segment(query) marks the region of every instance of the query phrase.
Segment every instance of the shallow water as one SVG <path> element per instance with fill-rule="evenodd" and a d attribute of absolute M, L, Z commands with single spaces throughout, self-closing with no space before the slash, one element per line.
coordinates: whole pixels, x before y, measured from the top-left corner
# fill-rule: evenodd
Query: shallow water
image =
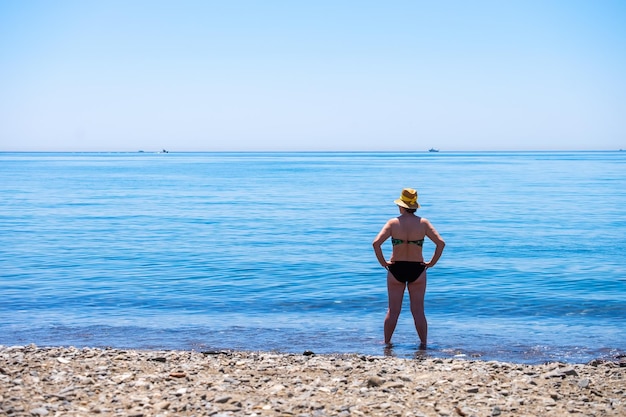
<path fill-rule="evenodd" d="M 429 271 L 426 307 L 429 324 L 429 355 L 474 357 L 532 363 L 554 360 L 577 362 L 616 355 L 626 350 L 626 270 L 623 251 L 626 247 L 626 155 L 622 152 L 441 153 L 114 153 L 110 154 L 58 153 L 0 153 L 0 297 L 0 344 L 111 346 L 128 348 L 272 350 L 290 352 L 389 354 L 406 357 L 422 354 L 407 306 L 400 319 L 391 352 L 382 345 L 382 323 L 386 308 L 385 274 L 374 257 L 370 243 L 387 219 L 398 214 L 393 202 L 403 186 L 417 187 L 422 207 L 417 213 L 430 219 L 448 243 L 441 261 Z M 435 248 L 427 241 L 424 250 L 427 258 Z"/>

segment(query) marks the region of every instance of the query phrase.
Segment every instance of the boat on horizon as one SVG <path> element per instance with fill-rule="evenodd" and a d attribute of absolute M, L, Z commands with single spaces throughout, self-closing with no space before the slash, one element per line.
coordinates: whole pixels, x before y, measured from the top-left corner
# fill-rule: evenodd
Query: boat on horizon
<path fill-rule="evenodd" d="M 430 147 L 429 152 L 439 152 L 439 149 L 431 148 Z"/>

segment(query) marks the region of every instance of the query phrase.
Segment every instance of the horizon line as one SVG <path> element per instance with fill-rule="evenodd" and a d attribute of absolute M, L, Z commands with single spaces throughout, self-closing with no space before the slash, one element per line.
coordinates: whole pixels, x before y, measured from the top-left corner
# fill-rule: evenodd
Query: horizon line
<path fill-rule="evenodd" d="M 461 150 L 442 150 L 438 149 L 434 151 L 428 150 L 178 150 L 151 150 L 147 151 L 141 150 L 43 150 L 0 150 L 0 153 L 107 153 L 144 154 L 191 153 L 458 153 L 499 152 L 509 152 L 513 153 L 522 152 L 530 152 L 534 153 L 545 152 L 623 152 L 623 148 L 617 149 L 513 149 L 509 149 L 473 150 L 469 149 Z"/>

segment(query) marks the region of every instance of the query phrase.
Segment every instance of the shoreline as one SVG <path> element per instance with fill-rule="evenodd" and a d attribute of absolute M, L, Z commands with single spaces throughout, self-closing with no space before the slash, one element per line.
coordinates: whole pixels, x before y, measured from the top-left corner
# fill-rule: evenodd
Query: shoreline
<path fill-rule="evenodd" d="M 0 346 L 0 413 L 9 416 L 171 416 L 391 416 L 601 415 L 606 416 L 626 416 L 626 360 L 609 361 L 597 360 L 584 364 L 569 364 L 554 362 L 538 365 L 450 358 L 405 358 L 351 354 L 280 353 L 218 350 L 205 352 L 174 350 L 144 350 L 104 348 L 44 347 L 29 346 Z"/>

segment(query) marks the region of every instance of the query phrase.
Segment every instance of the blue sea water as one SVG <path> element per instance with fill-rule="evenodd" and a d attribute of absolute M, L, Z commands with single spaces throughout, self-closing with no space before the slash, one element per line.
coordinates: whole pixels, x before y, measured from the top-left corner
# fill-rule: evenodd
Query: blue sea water
<path fill-rule="evenodd" d="M 386 220 L 398 214 L 393 201 L 404 187 L 418 188 L 422 208 L 417 212 L 431 221 L 448 243 L 442 259 L 429 273 L 425 308 L 429 322 L 429 348 L 425 354 L 437 357 L 455 356 L 534 363 L 556 360 L 575 363 L 623 354 L 626 349 L 626 158 L 625 152 L 342 153 L 0 153 L 0 344 L 72 345 L 128 348 L 212 350 L 217 349 L 268 350 L 283 352 L 354 353 L 410 357 L 421 353 L 406 298 L 391 351 L 382 344 L 382 325 L 387 306 L 385 274 L 375 258 L 370 244 Z M 423 253 L 428 260 L 435 246 L 426 241 Z M 384 248 L 388 257 L 391 249 L 388 241 Z"/>

